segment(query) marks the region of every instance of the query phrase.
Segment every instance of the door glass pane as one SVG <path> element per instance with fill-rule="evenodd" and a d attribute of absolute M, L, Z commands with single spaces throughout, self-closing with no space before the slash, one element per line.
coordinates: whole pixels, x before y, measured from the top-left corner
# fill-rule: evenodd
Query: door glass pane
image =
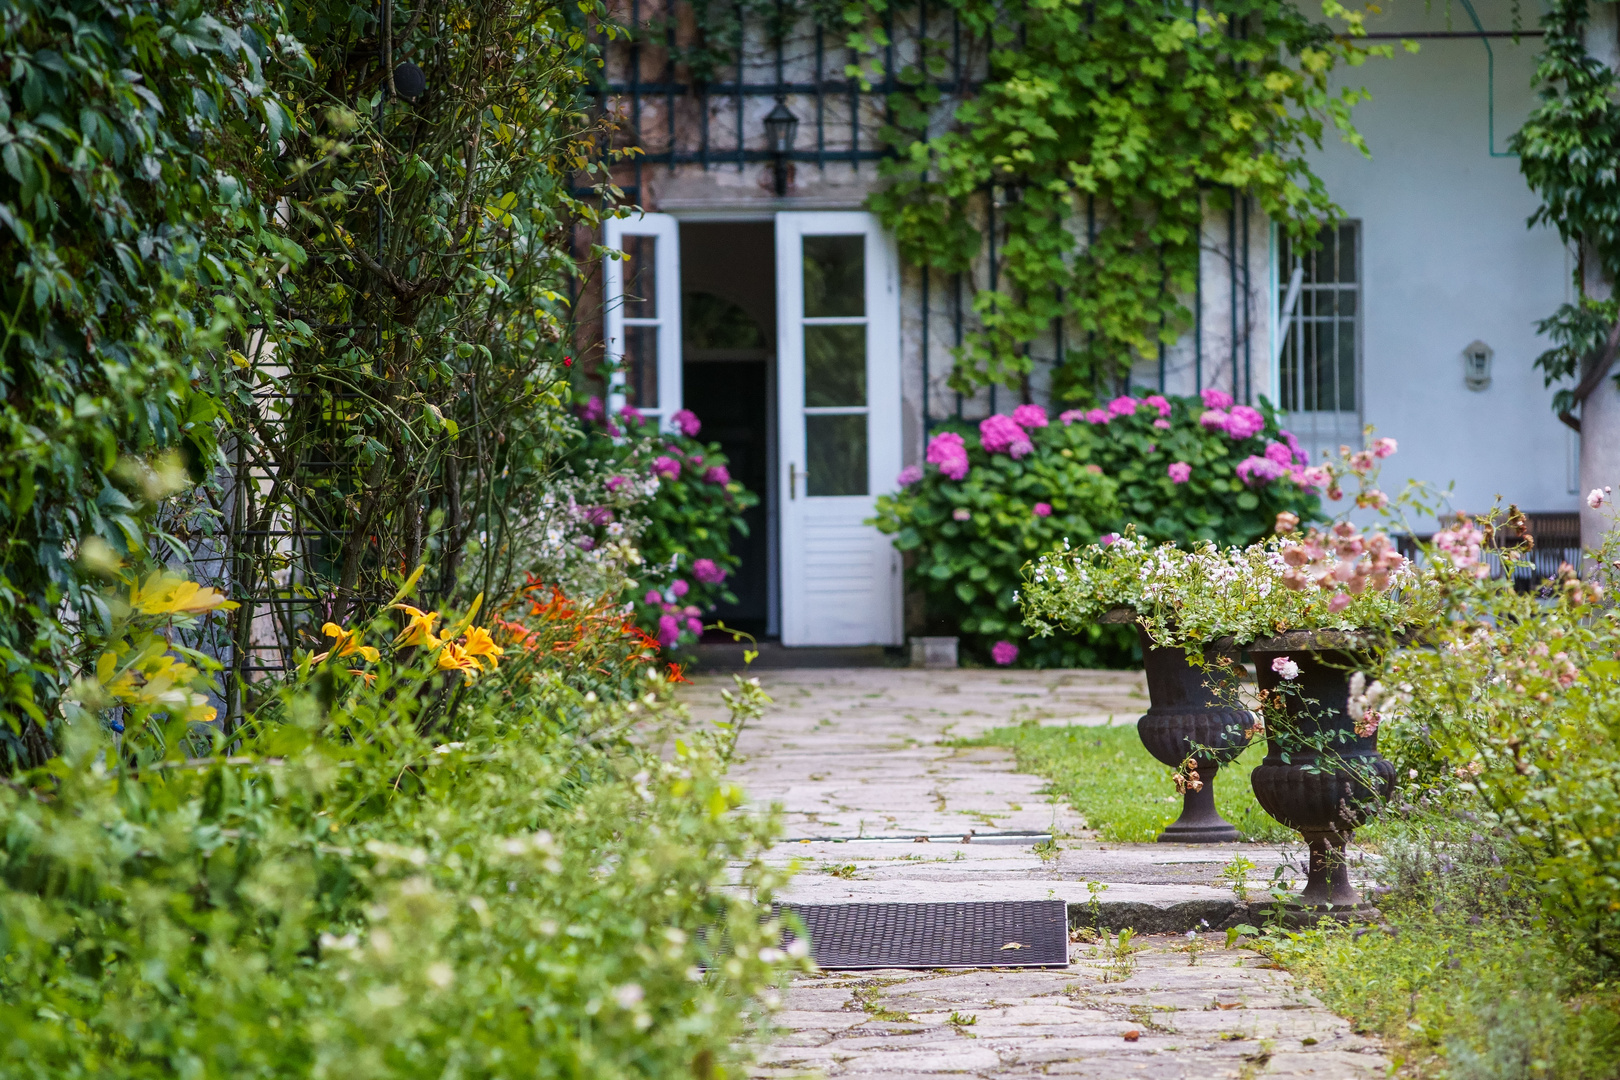
<path fill-rule="evenodd" d="M 805 417 L 807 445 L 807 463 L 806 494 L 810 496 L 868 495 L 868 475 L 867 418 L 865 414 L 811 415 Z"/>
<path fill-rule="evenodd" d="M 652 319 L 658 317 L 656 296 L 657 290 L 656 262 L 657 238 L 653 236 L 626 235 L 622 237 L 622 248 L 625 257 L 622 261 L 623 301 L 623 317 Z"/>
<path fill-rule="evenodd" d="M 804 400 L 807 407 L 861 406 L 866 404 L 866 328 L 865 324 L 823 325 L 804 326 L 805 383 Z"/>
<path fill-rule="evenodd" d="M 624 363 L 625 375 L 625 395 L 628 403 L 642 409 L 657 409 L 659 404 L 658 363 L 658 326 L 626 326 Z"/>
<path fill-rule="evenodd" d="M 827 317 L 860 317 L 864 315 L 865 272 L 864 267 L 865 236 L 861 235 L 842 236 L 804 236 L 803 241 L 804 313 L 806 318 Z"/>

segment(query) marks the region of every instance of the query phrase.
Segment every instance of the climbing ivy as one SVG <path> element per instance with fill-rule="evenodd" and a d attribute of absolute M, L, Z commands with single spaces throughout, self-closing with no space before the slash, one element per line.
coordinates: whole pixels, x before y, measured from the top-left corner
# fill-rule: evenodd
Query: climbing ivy
<path fill-rule="evenodd" d="M 1566 303 L 1536 328 L 1557 343 L 1535 360 L 1548 385 L 1600 366 L 1606 368 L 1614 357 L 1615 304 L 1586 297 L 1587 260 L 1594 260 L 1604 280 L 1620 281 L 1620 179 L 1613 166 L 1620 153 L 1620 77 L 1604 62 L 1588 54 L 1584 42 L 1589 15 L 1585 0 L 1554 0 L 1541 21 L 1545 41 L 1535 77 L 1541 89 L 1541 104 L 1509 142 L 1519 155 L 1522 175 L 1543 201 L 1527 224 L 1553 224 L 1565 243 L 1579 242 L 1582 258 L 1575 272 L 1575 284 L 1582 296 L 1574 303 Z M 1554 398 L 1554 410 L 1567 417 L 1585 391 L 1581 388 L 1564 388 Z"/>
<path fill-rule="evenodd" d="M 983 198 L 992 197 L 1001 228 L 994 287 L 979 288 L 972 303 L 982 325 L 961 348 L 952 383 L 968 393 L 979 384 L 1026 384 L 1032 363 L 1027 346 L 1061 318 L 1077 341 L 1059 360 L 1056 391 L 1078 399 L 1183 332 L 1191 319 L 1186 300 L 1196 287 L 1202 221 L 1237 198 L 1252 198 L 1260 211 L 1305 245 L 1338 210 L 1304 158 L 1331 125 L 1347 143 L 1368 152 L 1349 115 L 1366 91 L 1328 85 L 1333 68 L 1393 51 L 1361 43 L 1363 14 L 1325 0 L 1322 14 L 1340 24 L 1339 32 L 1281 0 L 1215 0 L 1211 3 L 1140 4 L 1126 0 L 947 0 L 967 32 L 988 42 L 988 80 L 965 97 L 940 87 L 947 47 L 924 48 L 925 61 L 895 74 L 906 90 L 892 98 L 894 121 L 886 136 L 898 155 L 882 167 L 889 184 L 869 204 L 895 232 L 909 262 L 946 271 L 965 271 L 981 253 Z M 869 0 L 878 13 L 890 0 Z"/>

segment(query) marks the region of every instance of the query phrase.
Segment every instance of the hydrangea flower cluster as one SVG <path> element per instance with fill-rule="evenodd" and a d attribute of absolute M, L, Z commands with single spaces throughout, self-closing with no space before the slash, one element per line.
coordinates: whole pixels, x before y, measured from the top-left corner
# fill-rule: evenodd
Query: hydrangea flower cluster
<path fill-rule="evenodd" d="M 942 474 L 950 479 L 959 481 L 965 478 L 969 471 L 970 465 L 965 443 L 961 435 L 954 432 L 941 432 L 933 437 L 928 444 L 925 455 L 926 461 L 939 467 Z"/>
<path fill-rule="evenodd" d="M 994 414 L 982 421 L 979 426 L 981 445 L 987 453 L 1005 453 L 1016 460 L 1032 452 L 1034 448 L 1025 428 L 1013 417 L 1002 414 Z M 1045 413 L 1037 406 L 1021 406 L 1020 409 L 1038 409 L 1044 427 Z"/>

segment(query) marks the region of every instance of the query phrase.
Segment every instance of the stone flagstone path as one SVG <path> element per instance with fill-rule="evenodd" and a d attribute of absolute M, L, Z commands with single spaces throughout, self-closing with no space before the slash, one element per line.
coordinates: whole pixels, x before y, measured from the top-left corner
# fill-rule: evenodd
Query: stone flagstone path
<path fill-rule="evenodd" d="M 825 973 L 796 980 L 777 1019 L 779 1034 L 760 1058 L 755 1077 L 876 1077 L 893 1080 L 964 1076 L 1003 1080 L 1043 1077 L 1308 1077 L 1346 1080 L 1385 1076 L 1389 1065 L 1376 1041 L 1359 1035 L 1252 951 L 1224 949 L 1224 934 L 1149 934 L 1244 918 L 1219 870 L 1239 851 L 1256 864 L 1256 890 L 1279 864 L 1298 866 L 1300 850 L 1266 845 L 1099 844 L 1073 809 L 1048 799 L 1039 778 L 1014 772 L 1011 753 L 991 748 L 954 749 L 943 742 L 1026 720 L 1044 724 L 1133 723 L 1147 703 L 1139 673 L 872 669 L 758 671 L 775 705 L 741 737 L 733 773 L 757 805 L 782 805 L 786 835 L 768 857 L 802 866 L 784 898 L 807 903 L 1065 899 L 1075 926 L 1099 910 L 1105 925 L 1136 927 L 1140 950 L 1124 954 L 1077 931 L 1067 970 L 878 971 Z M 731 678 L 699 675 L 684 697 L 696 716 L 720 715 L 718 693 Z M 1060 851 L 1044 861 L 1029 843 L 987 843 L 985 833 L 1055 833 Z"/>

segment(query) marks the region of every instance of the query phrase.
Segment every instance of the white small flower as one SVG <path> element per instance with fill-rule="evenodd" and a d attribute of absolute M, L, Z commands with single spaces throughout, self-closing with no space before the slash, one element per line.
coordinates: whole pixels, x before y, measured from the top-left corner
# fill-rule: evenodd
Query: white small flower
<path fill-rule="evenodd" d="M 624 1009 L 630 1009 L 641 1003 L 644 998 L 644 991 L 638 984 L 628 983 L 614 990 L 613 995 L 616 1002 Z"/>

